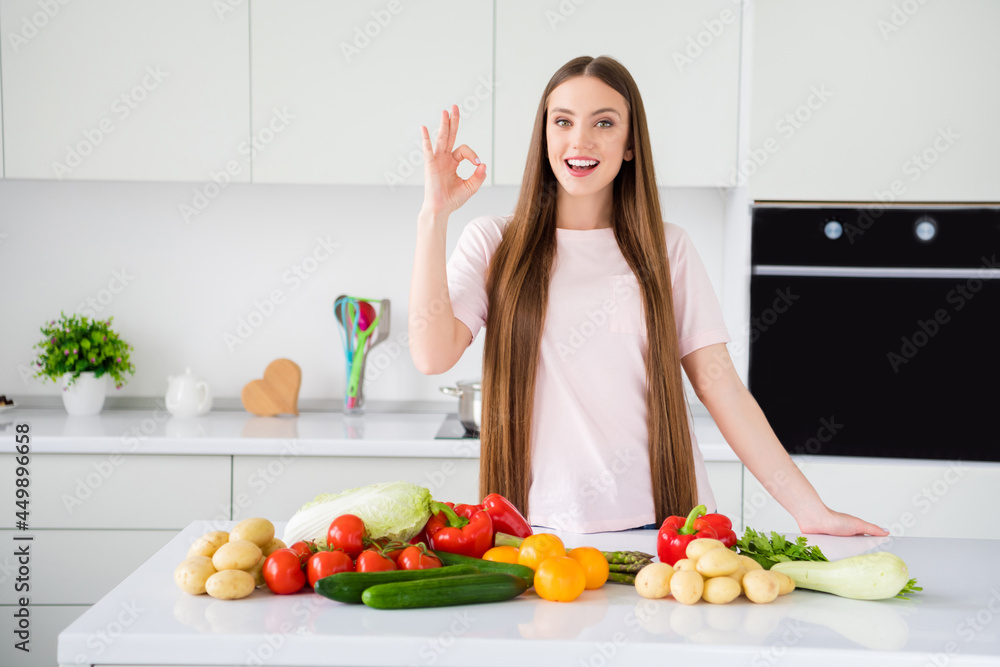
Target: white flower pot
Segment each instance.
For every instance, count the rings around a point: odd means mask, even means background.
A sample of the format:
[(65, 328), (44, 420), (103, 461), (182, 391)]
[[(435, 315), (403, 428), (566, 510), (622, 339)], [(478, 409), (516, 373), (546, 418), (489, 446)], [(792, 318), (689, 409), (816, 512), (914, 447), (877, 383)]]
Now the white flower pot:
[(70, 416), (92, 416), (101, 412), (105, 399), (109, 375), (105, 374), (96, 379), (93, 372), (83, 372), (72, 385), (67, 385), (72, 375), (68, 374), (62, 375), (61, 384), (64, 390), (62, 394), (64, 406)]

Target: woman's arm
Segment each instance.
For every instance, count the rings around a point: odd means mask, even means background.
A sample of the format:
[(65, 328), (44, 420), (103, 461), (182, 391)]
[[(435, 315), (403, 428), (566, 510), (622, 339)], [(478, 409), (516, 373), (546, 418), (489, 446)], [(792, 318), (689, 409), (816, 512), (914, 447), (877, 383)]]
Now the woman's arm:
[(747, 468), (795, 519), (801, 532), (840, 535), (868, 534), (882, 536), (889, 534), (881, 528), (851, 515), (833, 511), (824, 504), (815, 489), (793, 462), (774, 433), (758, 404), (739, 378), (725, 344), (720, 343), (701, 348), (682, 358), (682, 365), (698, 397), (708, 410), (726, 440)]
[[(453, 367), (472, 340), (472, 333), (466, 325), (455, 318), (449, 294), (446, 270), (446, 237), (448, 217), (468, 200), (484, 182), (486, 169), (472, 149), (465, 145), (453, 149), (459, 126), (459, 109), (453, 105), (451, 115), (443, 111), (436, 146), (432, 146), (427, 128), (421, 127), (425, 162), (425, 198), (418, 218), (415, 254), (409, 299), (408, 333), (411, 356), (417, 369), (426, 374), (441, 374)], [(479, 164), (470, 179), (463, 179), (457, 175), (457, 167), (465, 158)]]

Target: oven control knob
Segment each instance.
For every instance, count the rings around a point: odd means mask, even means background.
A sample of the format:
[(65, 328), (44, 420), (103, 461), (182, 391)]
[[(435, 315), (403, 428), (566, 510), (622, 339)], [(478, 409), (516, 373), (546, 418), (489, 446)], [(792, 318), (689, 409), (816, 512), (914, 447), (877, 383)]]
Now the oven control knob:
[(929, 218), (923, 218), (918, 220), (915, 226), (915, 234), (922, 242), (930, 242), (936, 235), (937, 227), (934, 221)]
[(825, 223), (824, 230), (826, 237), (832, 240), (835, 240), (841, 237), (843, 233), (843, 227), (841, 222), (835, 219), (831, 219)]

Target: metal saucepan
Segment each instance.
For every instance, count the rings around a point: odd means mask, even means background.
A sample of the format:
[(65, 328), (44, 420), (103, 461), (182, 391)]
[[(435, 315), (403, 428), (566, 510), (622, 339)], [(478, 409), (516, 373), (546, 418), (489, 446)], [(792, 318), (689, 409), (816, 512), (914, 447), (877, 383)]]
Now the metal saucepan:
[(482, 400), (481, 382), (478, 378), (474, 380), (465, 380), (457, 382), (457, 387), (440, 387), (440, 391), (448, 395), (459, 397), (459, 418), (462, 424), (470, 431), (478, 434), (481, 422)]

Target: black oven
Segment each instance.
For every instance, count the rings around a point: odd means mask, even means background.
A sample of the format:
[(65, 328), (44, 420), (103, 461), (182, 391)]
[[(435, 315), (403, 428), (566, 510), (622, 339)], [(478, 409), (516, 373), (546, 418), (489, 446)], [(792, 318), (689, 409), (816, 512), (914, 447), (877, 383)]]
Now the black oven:
[(749, 387), (785, 448), (791, 453), (845, 456), (1000, 461), (1000, 206), (756, 204), (752, 210)]

